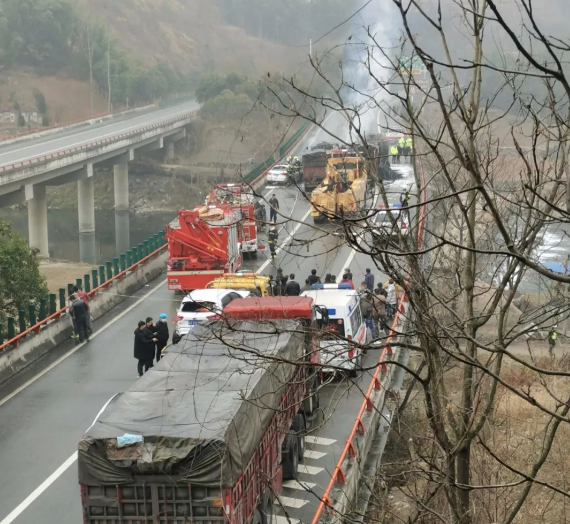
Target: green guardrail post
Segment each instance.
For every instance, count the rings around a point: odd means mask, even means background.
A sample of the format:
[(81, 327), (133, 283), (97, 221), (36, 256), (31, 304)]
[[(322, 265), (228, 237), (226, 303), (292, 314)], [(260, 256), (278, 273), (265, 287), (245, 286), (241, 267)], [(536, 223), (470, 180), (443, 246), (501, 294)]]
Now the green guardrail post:
[(9, 340), (13, 339), (16, 335), (15, 328), (15, 318), (13, 317), (8, 317), (7, 322), (8, 320), (8, 338)]
[(74, 284), (67, 283), (67, 294), (68, 296), (72, 294), (73, 292), (73, 288)]
[(138, 248), (137, 247), (133, 247), (131, 250), (132, 254), (132, 258), (133, 264), (137, 263), (139, 260)]
[(0, 324), (0, 345), (2, 345), (4, 343), (3, 328), (2, 324)]
[(84, 277), (84, 290), (87, 294), (88, 293), (91, 291), (91, 281), (90, 283), (91, 278), (89, 274), (85, 274)]
[(56, 313), (57, 309), (57, 295), (55, 294), (50, 294), (49, 301), (49, 312), (50, 316)]
[(141, 242), (139, 245), (138, 243), (138, 247), (139, 261), (141, 261), (146, 256), (144, 252), (144, 246)]
[(155, 245), (155, 241), (154, 237), (149, 237), (148, 241), (149, 249), (149, 254), (153, 253), (156, 250)]
[(48, 298), (44, 297), (40, 299), (40, 303), (39, 310), (38, 319), (39, 321), (43, 321), (47, 316), (47, 308)]
[(30, 323), (30, 327), (31, 327), (37, 323), (35, 308), (35, 304), (30, 303), (28, 306), (28, 314)]
[(126, 253), (126, 263), (127, 267), (131, 267), (133, 264), (133, 255), (132, 250), (128, 250)]
[(125, 254), (121, 254), (120, 257), (120, 266), (121, 272), (124, 272), (126, 269), (127, 265), (126, 260), (126, 256)]
[(26, 325), (26, 313), (25, 309), (20, 309), (18, 313), (19, 327), (19, 332), (22, 333), (27, 330)]
[(94, 270), (93, 268), (91, 277), (92, 281), (92, 285), (93, 289), (95, 289), (99, 286), (98, 277), (98, 272), (95, 268)]
[(112, 263), (111, 261), (107, 261), (106, 264), (106, 279), (107, 281), (111, 279), (113, 275), (112, 270)]
[(101, 265), (99, 267), (99, 279), (100, 285), (104, 284), (106, 280), (105, 271), (105, 266)]
[(59, 291), (59, 305), (60, 309), (61, 309), (65, 308), (66, 304), (65, 290), (64, 288), (60, 288)]
[(75, 284), (78, 288), (79, 290), (83, 290), (83, 280), (81, 278), (77, 278), (79, 279), (76, 279), (76, 284)]
[(153, 235), (154, 243), (155, 250), (159, 249), (162, 244), (161, 242), (159, 233), (155, 233), (157, 234)]
[(144, 248), (144, 254), (146, 258), (150, 253), (149, 248), (149, 242), (148, 240), (144, 240), (143, 242)]
[(120, 273), (119, 261), (119, 259), (118, 257), (114, 257), (113, 260), (113, 276), (117, 277), (116, 276)]

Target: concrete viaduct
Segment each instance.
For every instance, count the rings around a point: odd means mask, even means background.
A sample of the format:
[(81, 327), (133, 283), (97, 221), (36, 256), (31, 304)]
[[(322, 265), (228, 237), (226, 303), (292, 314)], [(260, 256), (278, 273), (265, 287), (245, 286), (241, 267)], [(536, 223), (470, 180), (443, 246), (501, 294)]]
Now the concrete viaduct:
[(95, 248), (94, 165), (114, 166), (114, 190), (117, 246), (124, 250), (130, 248), (128, 219), (129, 203), (129, 162), (142, 152), (164, 148), (166, 160), (174, 156), (174, 144), (187, 136), (187, 127), (194, 118), (199, 105), (193, 101), (165, 108), (137, 111), (40, 134), (35, 137), (8, 142), (0, 142), (0, 207), (27, 202), (28, 210), (30, 246), (39, 250), (40, 257), (49, 257), (46, 187), (76, 181), (78, 188), (78, 212), (81, 260), (92, 262), (96, 259)]

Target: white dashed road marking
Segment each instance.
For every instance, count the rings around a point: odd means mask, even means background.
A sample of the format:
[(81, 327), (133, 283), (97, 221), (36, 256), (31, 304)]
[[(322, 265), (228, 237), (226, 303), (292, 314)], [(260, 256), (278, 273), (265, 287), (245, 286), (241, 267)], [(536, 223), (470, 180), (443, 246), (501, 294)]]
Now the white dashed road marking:
[(305, 441), (310, 444), (316, 444), (320, 445), (329, 446), (337, 442), (335, 439), (329, 439), (321, 437), (311, 436), (305, 436)]
[(305, 458), (312, 459), (319, 459), (325, 456), (327, 454), (326, 453), (310, 450), (305, 450), (304, 455)]
[(283, 496), (278, 496), (278, 501), (279, 505), (296, 509), (298, 509), (302, 507), (309, 502), (306, 500), (289, 497)]
[(275, 515), (274, 514), (273, 519), (274, 524), (300, 524), (300, 522), (298, 519), (290, 518), (283, 516), (279, 515)]
[(286, 488), (306, 491), (307, 489), (311, 489), (315, 487), (316, 485), (315, 483), (293, 480), (288, 480), (283, 482), (283, 487)]
[(304, 464), (300, 464), (298, 470), (299, 474), (300, 473), (311, 475), (316, 475), (324, 470), (323, 469), (323, 468), (308, 466)]

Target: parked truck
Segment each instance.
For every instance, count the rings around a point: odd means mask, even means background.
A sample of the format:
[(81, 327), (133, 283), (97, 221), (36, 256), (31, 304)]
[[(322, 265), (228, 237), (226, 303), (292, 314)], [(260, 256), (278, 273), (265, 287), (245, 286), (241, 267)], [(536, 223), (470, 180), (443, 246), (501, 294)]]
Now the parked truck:
[(258, 246), (258, 242), (257, 227), (255, 213), (255, 197), (253, 191), (247, 184), (239, 183), (230, 183), (226, 184), (218, 184), (213, 187), (206, 199), (206, 205), (210, 206), (215, 205), (223, 208), (227, 207), (233, 211), (240, 217), (237, 225), (238, 235), (238, 241), (243, 258), (257, 258)]
[(353, 215), (365, 207), (366, 199), (366, 192), (368, 180), (368, 169), (366, 160), (355, 150), (340, 149), (327, 152), (326, 177), (316, 189), (311, 193), (311, 215), (315, 223), (319, 223), (349, 215)]
[(197, 289), (205, 288), (210, 281), (227, 273), (235, 273), (241, 264), (241, 258), (238, 241), (238, 227), (239, 217), (231, 210), (205, 207), (201, 209), (179, 211), (177, 219), (166, 226), (166, 235), (169, 251), (169, 258), (167, 268), (168, 289), (178, 292), (187, 292)]
[(308, 362), (307, 377), (307, 393), (304, 407), (304, 411), (307, 416), (312, 416), (320, 405), (319, 397), (321, 369), (320, 346), (320, 341), (323, 331), (328, 329), (329, 319), (327, 307), (315, 305), (313, 299), (309, 297), (287, 296), (264, 296), (262, 297), (251, 297), (233, 300), (226, 307), (223, 312), (222, 318), (231, 321), (239, 320), (260, 321), (282, 320), (293, 319), (300, 321), (303, 328), (305, 347), (305, 354)]
[(303, 408), (306, 392), (307, 365), (301, 324), (298, 320), (248, 321), (226, 321), (199, 325), (176, 345), (169, 348), (159, 363), (124, 393), (113, 398), (81, 440), (78, 447), (78, 468), (84, 524), (122, 524), (128, 522), (155, 524), (196, 523), (265, 524), (272, 521), (274, 495), (280, 491), (283, 479), (294, 479), (304, 451), (307, 420)]

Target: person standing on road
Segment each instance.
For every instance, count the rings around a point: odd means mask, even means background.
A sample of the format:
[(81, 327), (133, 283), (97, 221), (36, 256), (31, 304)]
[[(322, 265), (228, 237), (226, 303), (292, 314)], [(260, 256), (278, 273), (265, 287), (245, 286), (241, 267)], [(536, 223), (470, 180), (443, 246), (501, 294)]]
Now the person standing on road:
[(138, 326), (134, 333), (135, 337), (134, 342), (134, 356), (138, 361), (137, 370), (139, 379), (143, 374), (143, 367), (145, 372), (152, 368), (155, 352), (155, 344), (158, 340), (153, 337), (148, 329), (148, 324), (141, 320), (138, 322)]
[(277, 271), (276, 281), (277, 287), (277, 295), (282, 296), (286, 295), (286, 287), (288, 278), (285, 274), (284, 276), (282, 268), (278, 268)]
[(404, 151), (406, 143), (405, 138), (403, 135), (398, 141), (397, 145), (398, 151), (398, 159), (400, 159), (400, 155), (404, 155)]
[(72, 293), (68, 296), (67, 303), (70, 317), (72, 322), (73, 332), (71, 336), (72, 340), (78, 341), (79, 339), (78, 331), (74, 316), (71, 307), (76, 297), (77, 296), (73, 293)]
[(346, 280), (353, 281), (353, 275), (351, 272), (350, 268), (345, 268), (343, 276), (343, 280)]
[(374, 276), (375, 275), (371, 274), (371, 270), (370, 268), (366, 268), (366, 273), (364, 277), (364, 281), (368, 290), (368, 291), (373, 292), (374, 290)]
[(272, 260), (276, 258), (276, 252), (278, 237), (278, 232), (275, 226), (276, 225), (272, 223), (270, 226), (268, 234), (268, 242), (270, 250), (271, 258)]
[(73, 318), (79, 339), (79, 343), (83, 342), (83, 340), (90, 341), (89, 337), (89, 333), (87, 325), (87, 316), (90, 315), (86, 303), (74, 294), (69, 298), (73, 300), (70, 309), (70, 313)]
[(332, 278), (331, 274), (327, 274), (326, 273), (324, 282), (325, 284), (334, 283), (334, 279), (333, 281)]
[(398, 148), (396, 145), (392, 145), (390, 148), (390, 152), (392, 159), (392, 164), (400, 163), (400, 157), (399, 153)]
[(76, 284), (73, 288), (74, 294), (79, 298), (86, 304), (88, 312), (87, 317), (87, 327), (89, 335), (92, 333), (91, 324), (91, 317), (90, 306), (89, 302), (90, 302), (88, 294), (84, 291), (79, 289)]
[(549, 332), (548, 334), (549, 352), (550, 357), (553, 357), (554, 353), (554, 349), (556, 344), (557, 336), (556, 326), (553, 326)]
[(384, 331), (386, 333), (388, 328), (386, 322), (386, 291), (379, 286), (376, 291), (373, 295), (373, 313), (374, 319), (376, 326), (376, 332)]
[(408, 162), (411, 163), (411, 156), (413, 152), (413, 140), (411, 136), (406, 139), (406, 144), (405, 148), (406, 150), (406, 154), (408, 158)]
[(157, 363), (160, 361), (163, 348), (168, 344), (169, 336), (169, 330), (167, 322), (167, 316), (164, 312), (159, 315), (159, 319), (155, 326), (157, 334), (156, 336), (157, 340), (156, 347), (156, 359)]
[(299, 296), (301, 292), (301, 289), (299, 283), (295, 281), (295, 275), (290, 273), (289, 280), (286, 285), (285, 291), (285, 295), (290, 296)]
[(311, 270), (311, 274), (307, 279), (310, 286), (320, 283), (320, 281), (321, 281), (319, 276), (317, 276), (317, 271), (318, 270), (315, 269)]
[(398, 300), (397, 291), (396, 285), (393, 279), (390, 279), (386, 288), (386, 301), (387, 317), (390, 321), (394, 317), (397, 309), (397, 304)]
[(279, 209), (279, 202), (274, 193), (269, 201), (270, 211), (270, 222), (271, 222), (275, 223), (277, 219), (277, 212)]
[(367, 283), (363, 281), (360, 286), (359, 293), (360, 298), (362, 315), (363, 315), (367, 329), (370, 331), (372, 339), (376, 339), (376, 333), (373, 319), (372, 296), (367, 287)]

